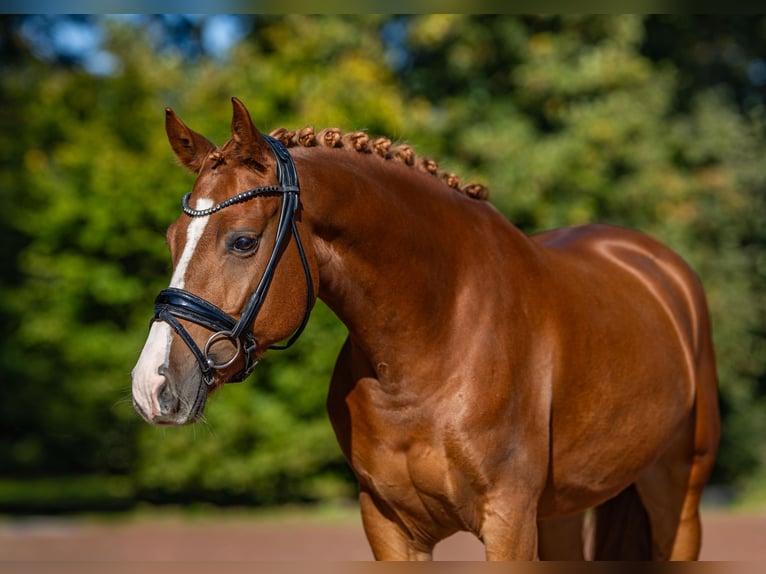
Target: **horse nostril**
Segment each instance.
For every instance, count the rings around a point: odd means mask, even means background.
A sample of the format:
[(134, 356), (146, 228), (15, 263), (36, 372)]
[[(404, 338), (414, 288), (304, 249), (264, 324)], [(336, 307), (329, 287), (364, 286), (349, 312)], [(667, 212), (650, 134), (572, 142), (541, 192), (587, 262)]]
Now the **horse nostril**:
[(175, 411), (178, 403), (169, 383), (165, 382), (158, 388), (157, 397), (161, 415), (167, 415)]

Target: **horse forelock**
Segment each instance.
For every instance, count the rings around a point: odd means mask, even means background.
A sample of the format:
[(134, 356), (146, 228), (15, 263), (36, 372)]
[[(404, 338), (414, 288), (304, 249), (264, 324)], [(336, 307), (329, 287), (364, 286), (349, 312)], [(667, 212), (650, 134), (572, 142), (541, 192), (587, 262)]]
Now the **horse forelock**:
[(487, 200), (490, 191), (484, 185), (476, 183), (462, 184), (460, 178), (455, 174), (442, 170), (434, 160), (418, 156), (412, 146), (401, 143), (397, 143), (386, 137), (371, 138), (365, 131), (343, 132), (337, 128), (325, 128), (318, 132), (310, 126), (297, 130), (291, 130), (284, 128), (277, 128), (269, 134), (287, 147), (304, 147), (309, 148), (319, 146), (378, 156), (385, 160), (404, 164), (418, 171), (430, 174), (441, 179), (446, 185), (469, 197), (480, 200)]

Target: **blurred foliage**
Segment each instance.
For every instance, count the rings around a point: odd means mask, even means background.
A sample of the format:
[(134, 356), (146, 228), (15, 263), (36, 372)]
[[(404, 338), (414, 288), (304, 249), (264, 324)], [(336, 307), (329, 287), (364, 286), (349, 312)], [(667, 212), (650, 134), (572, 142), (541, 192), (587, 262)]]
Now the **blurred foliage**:
[[(296, 348), (269, 355), (246, 384), (227, 387), (212, 398), (203, 424), (176, 429), (157, 429), (141, 423), (131, 408), (129, 374), (143, 344), (155, 294), (166, 285), (171, 271), (163, 231), (179, 213), (179, 200), (193, 181), (175, 164), (163, 131), (163, 108), (172, 105), (189, 125), (221, 144), (228, 136), (231, 95), (242, 98), (260, 129), (337, 126), (405, 140), (466, 180), (489, 184), (494, 204), (526, 232), (595, 220), (637, 227), (668, 243), (690, 261), (705, 282), (713, 314), (725, 429), (714, 481), (746, 490), (766, 473), (766, 204), (766, 61), (766, 18), (659, 16), (538, 17), (443, 15), (397, 16), (293, 16), (240, 16), (244, 38), (224, 55), (205, 51), (206, 18), (145, 16), (136, 18), (74, 17), (68, 24), (99, 30), (104, 68), (96, 73), (83, 54), (55, 49), (55, 31), (67, 17), (0, 16), (0, 308), (2, 384), (0, 399), (0, 506), (14, 509), (12, 481), (69, 476), (59, 496), (72, 499), (73, 476), (108, 476), (119, 483), (121, 496), (160, 502), (197, 500), (254, 504), (323, 500), (354, 495), (353, 481), (333, 437), (323, 406), (329, 376), (345, 330), (321, 303)], [(33, 500), (53, 500), (29, 487)], [(92, 477), (81, 488), (94, 491)]]

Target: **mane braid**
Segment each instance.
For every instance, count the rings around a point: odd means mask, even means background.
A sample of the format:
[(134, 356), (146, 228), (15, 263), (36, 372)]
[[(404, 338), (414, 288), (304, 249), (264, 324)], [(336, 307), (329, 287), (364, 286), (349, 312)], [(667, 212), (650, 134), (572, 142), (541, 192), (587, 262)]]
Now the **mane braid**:
[(461, 185), (460, 179), (457, 175), (441, 170), (436, 162), (428, 158), (417, 156), (413, 148), (405, 144), (392, 142), (389, 138), (381, 137), (373, 139), (366, 133), (361, 131), (343, 133), (339, 128), (325, 128), (317, 133), (311, 125), (296, 131), (280, 128), (273, 130), (270, 135), (288, 148), (293, 147), (313, 147), (318, 146), (343, 149), (354, 151), (361, 153), (377, 155), (386, 160), (402, 163), (419, 171), (433, 175), (441, 179), (448, 186), (471, 198), (479, 200), (487, 200), (490, 191), (483, 185), (476, 183)]

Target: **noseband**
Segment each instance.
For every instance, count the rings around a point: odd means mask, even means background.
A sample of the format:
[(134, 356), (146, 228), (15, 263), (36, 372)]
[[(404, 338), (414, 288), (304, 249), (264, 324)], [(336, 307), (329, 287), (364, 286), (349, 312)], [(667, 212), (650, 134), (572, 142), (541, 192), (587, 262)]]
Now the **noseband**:
[[(170, 287), (161, 291), (155, 301), (155, 313), (152, 321), (163, 321), (168, 323), (186, 343), (198, 362), (203, 379), (209, 387), (214, 383), (215, 371), (231, 366), (242, 353), (245, 359), (244, 368), (229, 382), (240, 382), (250, 375), (257, 363), (254, 356), (259, 344), (252, 332), (253, 324), (264, 302), (284, 247), (288, 244), (291, 232), (294, 238), (303, 267), (307, 285), (306, 309), (300, 326), (284, 345), (271, 345), (268, 349), (283, 350), (293, 345), (307, 324), (312, 304), (313, 288), (309, 266), (296, 225), (295, 216), (299, 206), (299, 185), (295, 166), (286, 148), (274, 138), (264, 135), (275, 155), (279, 185), (262, 186), (243, 192), (207, 209), (197, 210), (189, 206), (190, 192), (184, 196), (182, 203), (184, 213), (191, 217), (208, 216), (230, 206), (263, 196), (282, 195), (282, 202), (274, 246), (266, 267), (258, 285), (250, 297), (238, 320), (226, 313), (215, 305), (186, 290)], [(203, 348), (199, 347), (178, 319), (194, 322), (213, 332)], [(211, 353), (212, 346), (218, 341), (229, 341), (235, 348), (235, 355), (223, 363), (216, 363)]]

